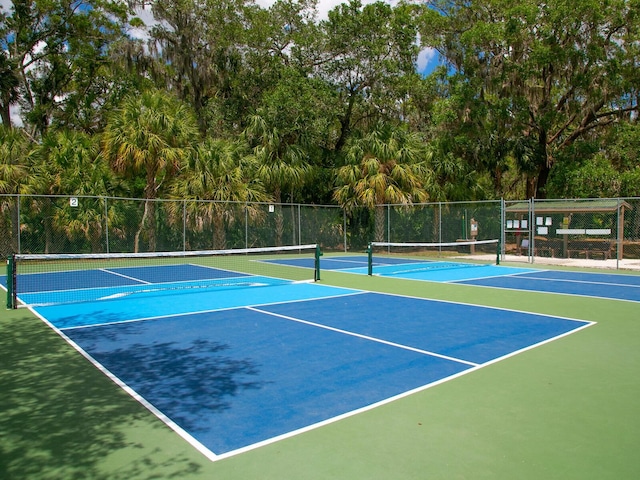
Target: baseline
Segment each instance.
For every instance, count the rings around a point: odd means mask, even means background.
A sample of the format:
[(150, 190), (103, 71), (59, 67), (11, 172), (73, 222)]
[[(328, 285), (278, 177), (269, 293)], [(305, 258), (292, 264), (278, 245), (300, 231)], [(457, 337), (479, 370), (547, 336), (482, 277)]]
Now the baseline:
[(640, 277), (623, 275), (599, 274), (592, 274), (576, 272), (538, 271), (531, 274), (516, 275), (490, 278), (463, 280), (456, 282), (461, 284), (511, 290), (532, 291), (556, 294), (570, 295), (626, 301), (640, 302)]

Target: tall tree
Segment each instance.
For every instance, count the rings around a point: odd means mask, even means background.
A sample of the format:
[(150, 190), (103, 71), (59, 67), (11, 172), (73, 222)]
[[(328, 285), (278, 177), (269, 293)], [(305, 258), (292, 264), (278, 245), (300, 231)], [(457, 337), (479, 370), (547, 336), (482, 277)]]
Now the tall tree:
[(309, 179), (314, 167), (320, 165), (321, 151), (326, 145), (326, 137), (331, 131), (331, 119), (322, 101), (330, 95), (323, 83), (315, 79), (306, 77), (293, 67), (282, 68), (280, 82), (273, 88), (265, 93), (262, 99), (262, 105), (255, 114), (249, 118), (245, 134), (258, 166), (256, 173), (276, 202), (276, 231), (277, 243), (281, 242), (283, 221), (280, 205), (284, 200), (292, 202), (300, 198), (302, 190)]
[(227, 97), (233, 95), (229, 88), (240, 88), (242, 57), (245, 43), (246, 11), (253, 3), (245, 0), (152, 0), (151, 4), (153, 14), (158, 23), (151, 29), (150, 44), (162, 66), (165, 76), (166, 88), (172, 91), (180, 98), (190, 104), (196, 113), (201, 129), (206, 132), (211, 126), (211, 110), (217, 108), (209, 102), (224, 102)]
[(249, 141), (253, 146), (253, 157), (257, 164), (256, 174), (264, 184), (268, 192), (273, 195), (276, 208), (276, 245), (281, 245), (284, 227), (284, 221), (281, 207), (283, 192), (294, 191), (301, 187), (310, 171), (307, 151), (291, 137), (280, 131), (270, 120), (266, 115), (259, 113), (250, 118), (245, 134)]
[(0, 125), (0, 193), (5, 194), (13, 194), (22, 193), (28, 182), (28, 167), (25, 160), (28, 154), (30, 147), (30, 141), (23, 129), (13, 128), (6, 125)]
[(198, 132), (196, 120), (190, 108), (170, 95), (157, 91), (149, 91), (141, 95), (127, 98), (119, 109), (113, 112), (109, 119), (103, 138), (102, 152), (110, 162), (114, 170), (128, 177), (143, 176), (145, 184), (144, 190), (145, 206), (140, 224), (135, 236), (134, 250), (138, 253), (140, 246), (140, 237), (143, 232), (147, 234), (149, 251), (156, 251), (156, 237), (155, 200), (166, 186), (166, 182), (183, 167), (193, 153), (194, 143), (198, 138)]
[(339, 130), (333, 147), (337, 151), (342, 149), (354, 129), (372, 127), (380, 120), (399, 119), (401, 115), (404, 89), (403, 79), (408, 75), (414, 75), (418, 50), (416, 17), (422, 6), (402, 3), (394, 7), (386, 3), (378, 2), (364, 6), (359, 0), (351, 0), (330, 11), (328, 19), (320, 24), (322, 33), (316, 43), (316, 48), (322, 53), (315, 63), (314, 74), (332, 86), (339, 95), (337, 99)]
[(638, 89), (640, 74), (637, 68), (640, 3), (636, 0), (578, 1), (553, 0), (541, 4), (527, 0), (506, 1), (500, 0), (443, 0), (434, 2), (434, 8), (425, 13), (422, 34), (424, 40), (438, 48), (456, 72), (462, 73), (475, 91), (474, 99), (478, 99), (489, 108), (503, 110), (503, 125), (495, 132), (511, 137), (515, 156), (522, 172), (528, 179), (527, 196), (543, 197), (551, 169), (561, 156), (561, 152), (579, 139), (638, 114)]
[(24, 123), (33, 136), (45, 133), (54, 118), (61, 118), (65, 124), (76, 114), (68, 110), (79, 102), (91, 100), (91, 84), (99, 77), (98, 73), (106, 57), (108, 43), (122, 35), (122, 26), (126, 21), (127, 8), (124, 2), (104, 0), (79, 1), (47, 0), (13, 0), (10, 12), (2, 12), (2, 22), (0, 26), (0, 68), (2, 75), (0, 98), (0, 107), (3, 123), (11, 125), (10, 107), (18, 105)]

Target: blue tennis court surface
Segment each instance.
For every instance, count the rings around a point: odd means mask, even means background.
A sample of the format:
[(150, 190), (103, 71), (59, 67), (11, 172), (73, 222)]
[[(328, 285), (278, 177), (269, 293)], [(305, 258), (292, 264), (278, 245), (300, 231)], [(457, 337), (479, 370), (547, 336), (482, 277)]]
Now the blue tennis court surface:
[(517, 275), (502, 277), (470, 279), (458, 283), (490, 287), (577, 295), (640, 302), (640, 276), (597, 273), (550, 271), (538, 270)]
[[(288, 283), (269, 277), (244, 276), (196, 266), (160, 266), (97, 272), (88, 283), (77, 280), (71, 272), (60, 272), (59, 282), (73, 287), (78, 300), (64, 304), (52, 304), (67, 292), (44, 286), (45, 277), (33, 277), (31, 288), (20, 298), (30, 297), (45, 304), (30, 307), (38, 314), (179, 434), (214, 461), (376, 406), (481, 367), (489, 363), (588, 326), (589, 322), (506, 310), (339, 288), (315, 283)], [(240, 283), (221, 284), (213, 288), (197, 288), (198, 282), (222, 279), (227, 282), (230, 276)], [(168, 274), (182, 288), (175, 290), (163, 280)]]
[[(396, 257), (377, 257), (373, 264), (373, 274), (379, 276), (438, 282), (446, 282), (488, 287), (594, 297), (640, 302), (640, 276), (634, 275), (559, 271), (455, 262), (413, 259)], [(322, 270), (333, 270), (364, 275), (368, 273), (366, 256), (350, 256), (322, 257)], [(298, 266), (307, 266), (300, 262)]]

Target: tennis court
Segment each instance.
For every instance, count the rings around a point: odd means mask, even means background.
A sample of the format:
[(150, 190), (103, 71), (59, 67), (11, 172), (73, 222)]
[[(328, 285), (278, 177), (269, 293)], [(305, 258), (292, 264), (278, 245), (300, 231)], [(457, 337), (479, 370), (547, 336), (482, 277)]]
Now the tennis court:
[[(378, 255), (371, 262), (372, 275), (394, 278), (462, 284), (511, 290), (520, 290), (611, 299), (640, 302), (640, 277), (622, 274), (548, 270), (540, 269), (440, 260), (428, 260), (416, 258)], [(322, 259), (322, 269), (367, 275), (369, 258), (363, 255), (326, 257)], [(311, 266), (307, 260), (300, 259), (290, 261), (306, 268)]]
[[(209, 460), (220, 460), (376, 408), (594, 324), (588, 321), (399, 295), (379, 293), (248, 273), (241, 269), (189, 263), (111, 267), (107, 266), (77, 270), (68, 265), (18, 275), (19, 299), (121, 387)], [(272, 267), (274, 262), (290, 265), (307, 264), (312, 258), (266, 259), (242, 260), (241, 265)]]

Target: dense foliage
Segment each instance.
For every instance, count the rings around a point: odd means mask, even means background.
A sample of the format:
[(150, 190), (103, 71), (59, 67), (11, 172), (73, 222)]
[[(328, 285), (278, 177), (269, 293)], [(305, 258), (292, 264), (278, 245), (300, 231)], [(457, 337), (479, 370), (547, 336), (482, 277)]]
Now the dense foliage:
[[(155, 0), (142, 2), (115, 0), (14, 0), (0, 10), (0, 193), (125, 195), (150, 199), (175, 196), (215, 200), (332, 203), (349, 206), (488, 198), (640, 196), (638, 102), (640, 29), (640, 0), (550, 0), (541, 5), (531, 0), (443, 0), (364, 4), (356, 0), (336, 6), (325, 19), (318, 19), (315, 0), (279, 0), (266, 9), (250, 0)], [(425, 72), (417, 68), (420, 53), (437, 52), (440, 65)], [(215, 223), (216, 211), (201, 213)]]

